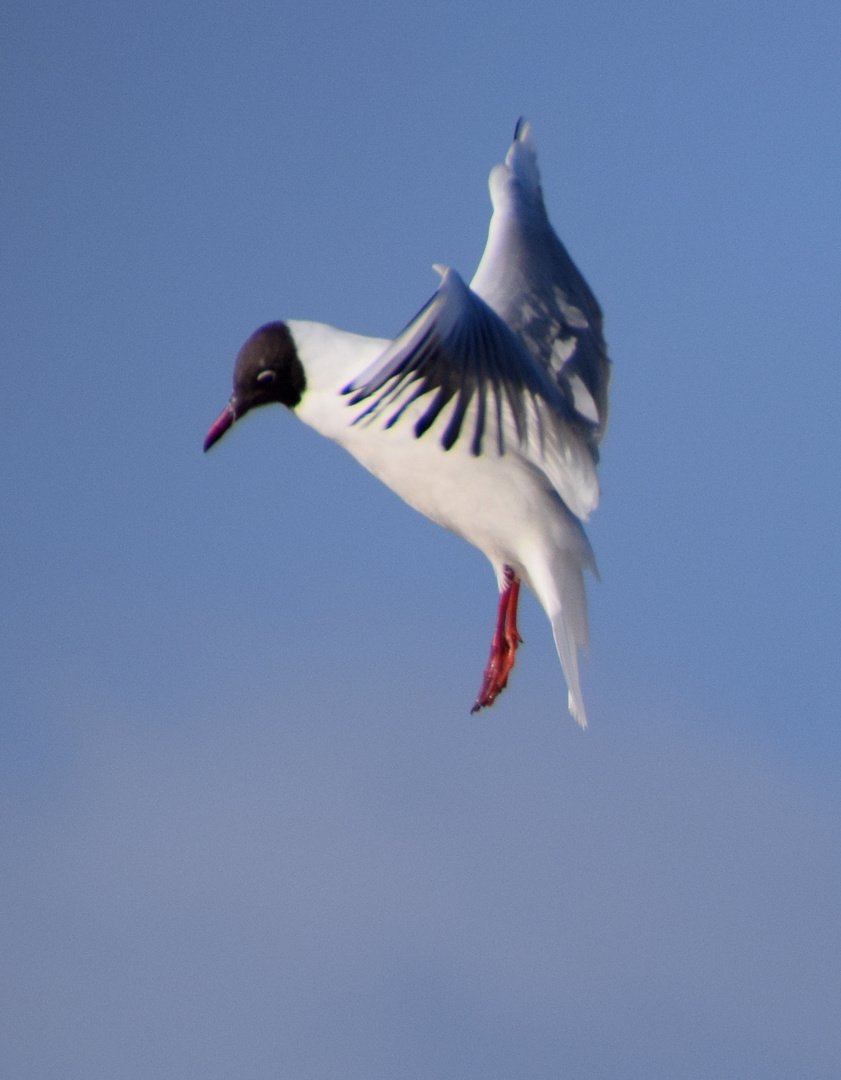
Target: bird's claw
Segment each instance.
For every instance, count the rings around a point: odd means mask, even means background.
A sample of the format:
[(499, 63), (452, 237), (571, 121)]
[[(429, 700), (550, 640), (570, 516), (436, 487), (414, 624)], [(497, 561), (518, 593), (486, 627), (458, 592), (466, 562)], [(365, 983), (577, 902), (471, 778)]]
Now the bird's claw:
[(514, 666), (517, 646), (523, 642), (516, 625), (516, 617), (519, 587), (519, 581), (509, 567), (505, 567), (506, 586), (501, 594), (496, 629), (492, 643), (490, 657), (484, 674), (482, 686), (471, 710), (471, 715), (484, 707), (491, 706), (507, 684), (508, 677)]

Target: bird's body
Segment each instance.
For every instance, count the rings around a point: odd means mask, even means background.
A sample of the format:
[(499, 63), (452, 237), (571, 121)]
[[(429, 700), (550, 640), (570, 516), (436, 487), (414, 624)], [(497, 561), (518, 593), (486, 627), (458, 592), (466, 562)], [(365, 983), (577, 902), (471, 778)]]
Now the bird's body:
[(475, 708), (490, 704), (505, 686), (517, 646), (516, 605), (520, 579), (530, 587), (549, 617), (568, 684), (570, 712), (583, 727), (587, 724), (578, 676), (577, 650), (588, 638), (583, 569), (596, 567), (581, 523), (598, 502), (597, 445), (605, 428), (608, 367), (598, 304), (552, 230), (544, 208), (528, 125), (520, 125), (505, 163), (492, 170), (490, 183), (494, 209), (487, 249), (469, 290), (455, 272), (438, 268), (444, 280), (432, 299), (394, 342), (347, 333), (319, 323), (292, 320), (260, 328), (244, 346), (236, 365), (233, 398), (208, 435), (207, 448), (249, 407), (280, 400), (316, 431), (338, 443), (416, 510), (480, 548), (493, 565), (502, 596), (491, 658)]

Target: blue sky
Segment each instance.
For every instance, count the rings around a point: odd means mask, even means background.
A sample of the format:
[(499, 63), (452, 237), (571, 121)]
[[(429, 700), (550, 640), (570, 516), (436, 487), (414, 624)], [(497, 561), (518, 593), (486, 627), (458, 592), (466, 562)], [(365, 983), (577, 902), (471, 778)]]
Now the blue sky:
[[(10, 389), (2, 427), (0, 819), (0, 1065), (15, 1078), (425, 1078), (836, 1077), (841, 1070), (839, 539), (838, 361), (841, 15), (831, 3), (195, 4), (14, 4), (1, 14), (0, 339)], [(589, 528), (603, 582), (590, 585), (592, 648), (582, 673), (591, 729), (582, 735), (570, 720), (548, 622), (532, 600), (523, 604), (523, 648), (509, 688), (492, 710), (470, 718), (492, 630), (496, 587), (482, 556), (409, 510), (354, 463), (280, 409), (255, 413), (206, 458), (200, 442), (227, 397), (234, 354), (253, 328), (275, 317), (315, 318), (363, 333), (394, 335), (435, 289), (434, 261), (471, 275), (483, 248), (490, 210), (486, 182), (522, 113), (533, 121), (550, 217), (602, 303), (614, 369), (611, 423), (603, 452), (603, 501)]]

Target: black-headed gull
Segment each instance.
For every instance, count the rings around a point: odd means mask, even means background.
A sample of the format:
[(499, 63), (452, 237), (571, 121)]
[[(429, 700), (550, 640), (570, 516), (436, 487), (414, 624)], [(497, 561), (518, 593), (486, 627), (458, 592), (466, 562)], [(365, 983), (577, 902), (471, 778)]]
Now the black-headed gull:
[(547, 216), (529, 123), (520, 121), (505, 161), (491, 171), (489, 182), (493, 211), (486, 248), (469, 289), (454, 270), (435, 266), (442, 278), (439, 289), (395, 341), (364, 337), (314, 322), (292, 320), (267, 324), (252, 334), (236, 358), (231, 399), (205, 439), (205, 451), (246, 411), (278, 401), (319, 432), (342, 446), (410, 505), (479, 548), (493, 565), (501, 595), (490, 657), (473, 711), (492, 703), (506, 685), (520, 639), (515, 622), (520, 582), (526, 582), (548, 615), (568, 687), (569, 712), (583, 728), (587, 725), (578, 672), (578, 648), (589, 639), (583, 569), (596, 570), (593, 553), (581, 523), (598, 503), (597, 450), (605, 429), (610, 368), (598, 303), (553, 230)]

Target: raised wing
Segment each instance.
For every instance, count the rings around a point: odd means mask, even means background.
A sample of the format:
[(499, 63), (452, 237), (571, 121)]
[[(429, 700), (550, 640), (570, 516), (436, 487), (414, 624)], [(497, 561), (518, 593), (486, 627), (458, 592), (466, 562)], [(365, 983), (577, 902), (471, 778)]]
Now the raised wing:
[(492, 169), (489, 184), (494, 209), (487, 244), (471, 287), (507, 324), (543, 369), (552, 375), (565, 399), (589, 425), (589, 440), (594, 457), (605, 430), (608, 409), (607, 394), (611, 368), (602, 331), (602, 314), (599, 304), (551, 226), (545, 207), (529, 123), (520, 121), (505, 162)]
[(421, 437), (440, 420), (442, 447), (449, 451), (460, 439), (469, 440), (469, 451), (475, 455), (516, 450), (541, 470), (576, 516), (586, 518), (598, 501), (598, 486), (589, 439), (590, 422), (583, 421), (548, 370), (536, 362), (504, 321), (451, 270), (445, 270), (439, 290), (379, 359), (343, 390), (352, 405), (368, 403), (356, 416), (354, 423), (381, 421), (388, 428), (412, 415), (416, 437)]

